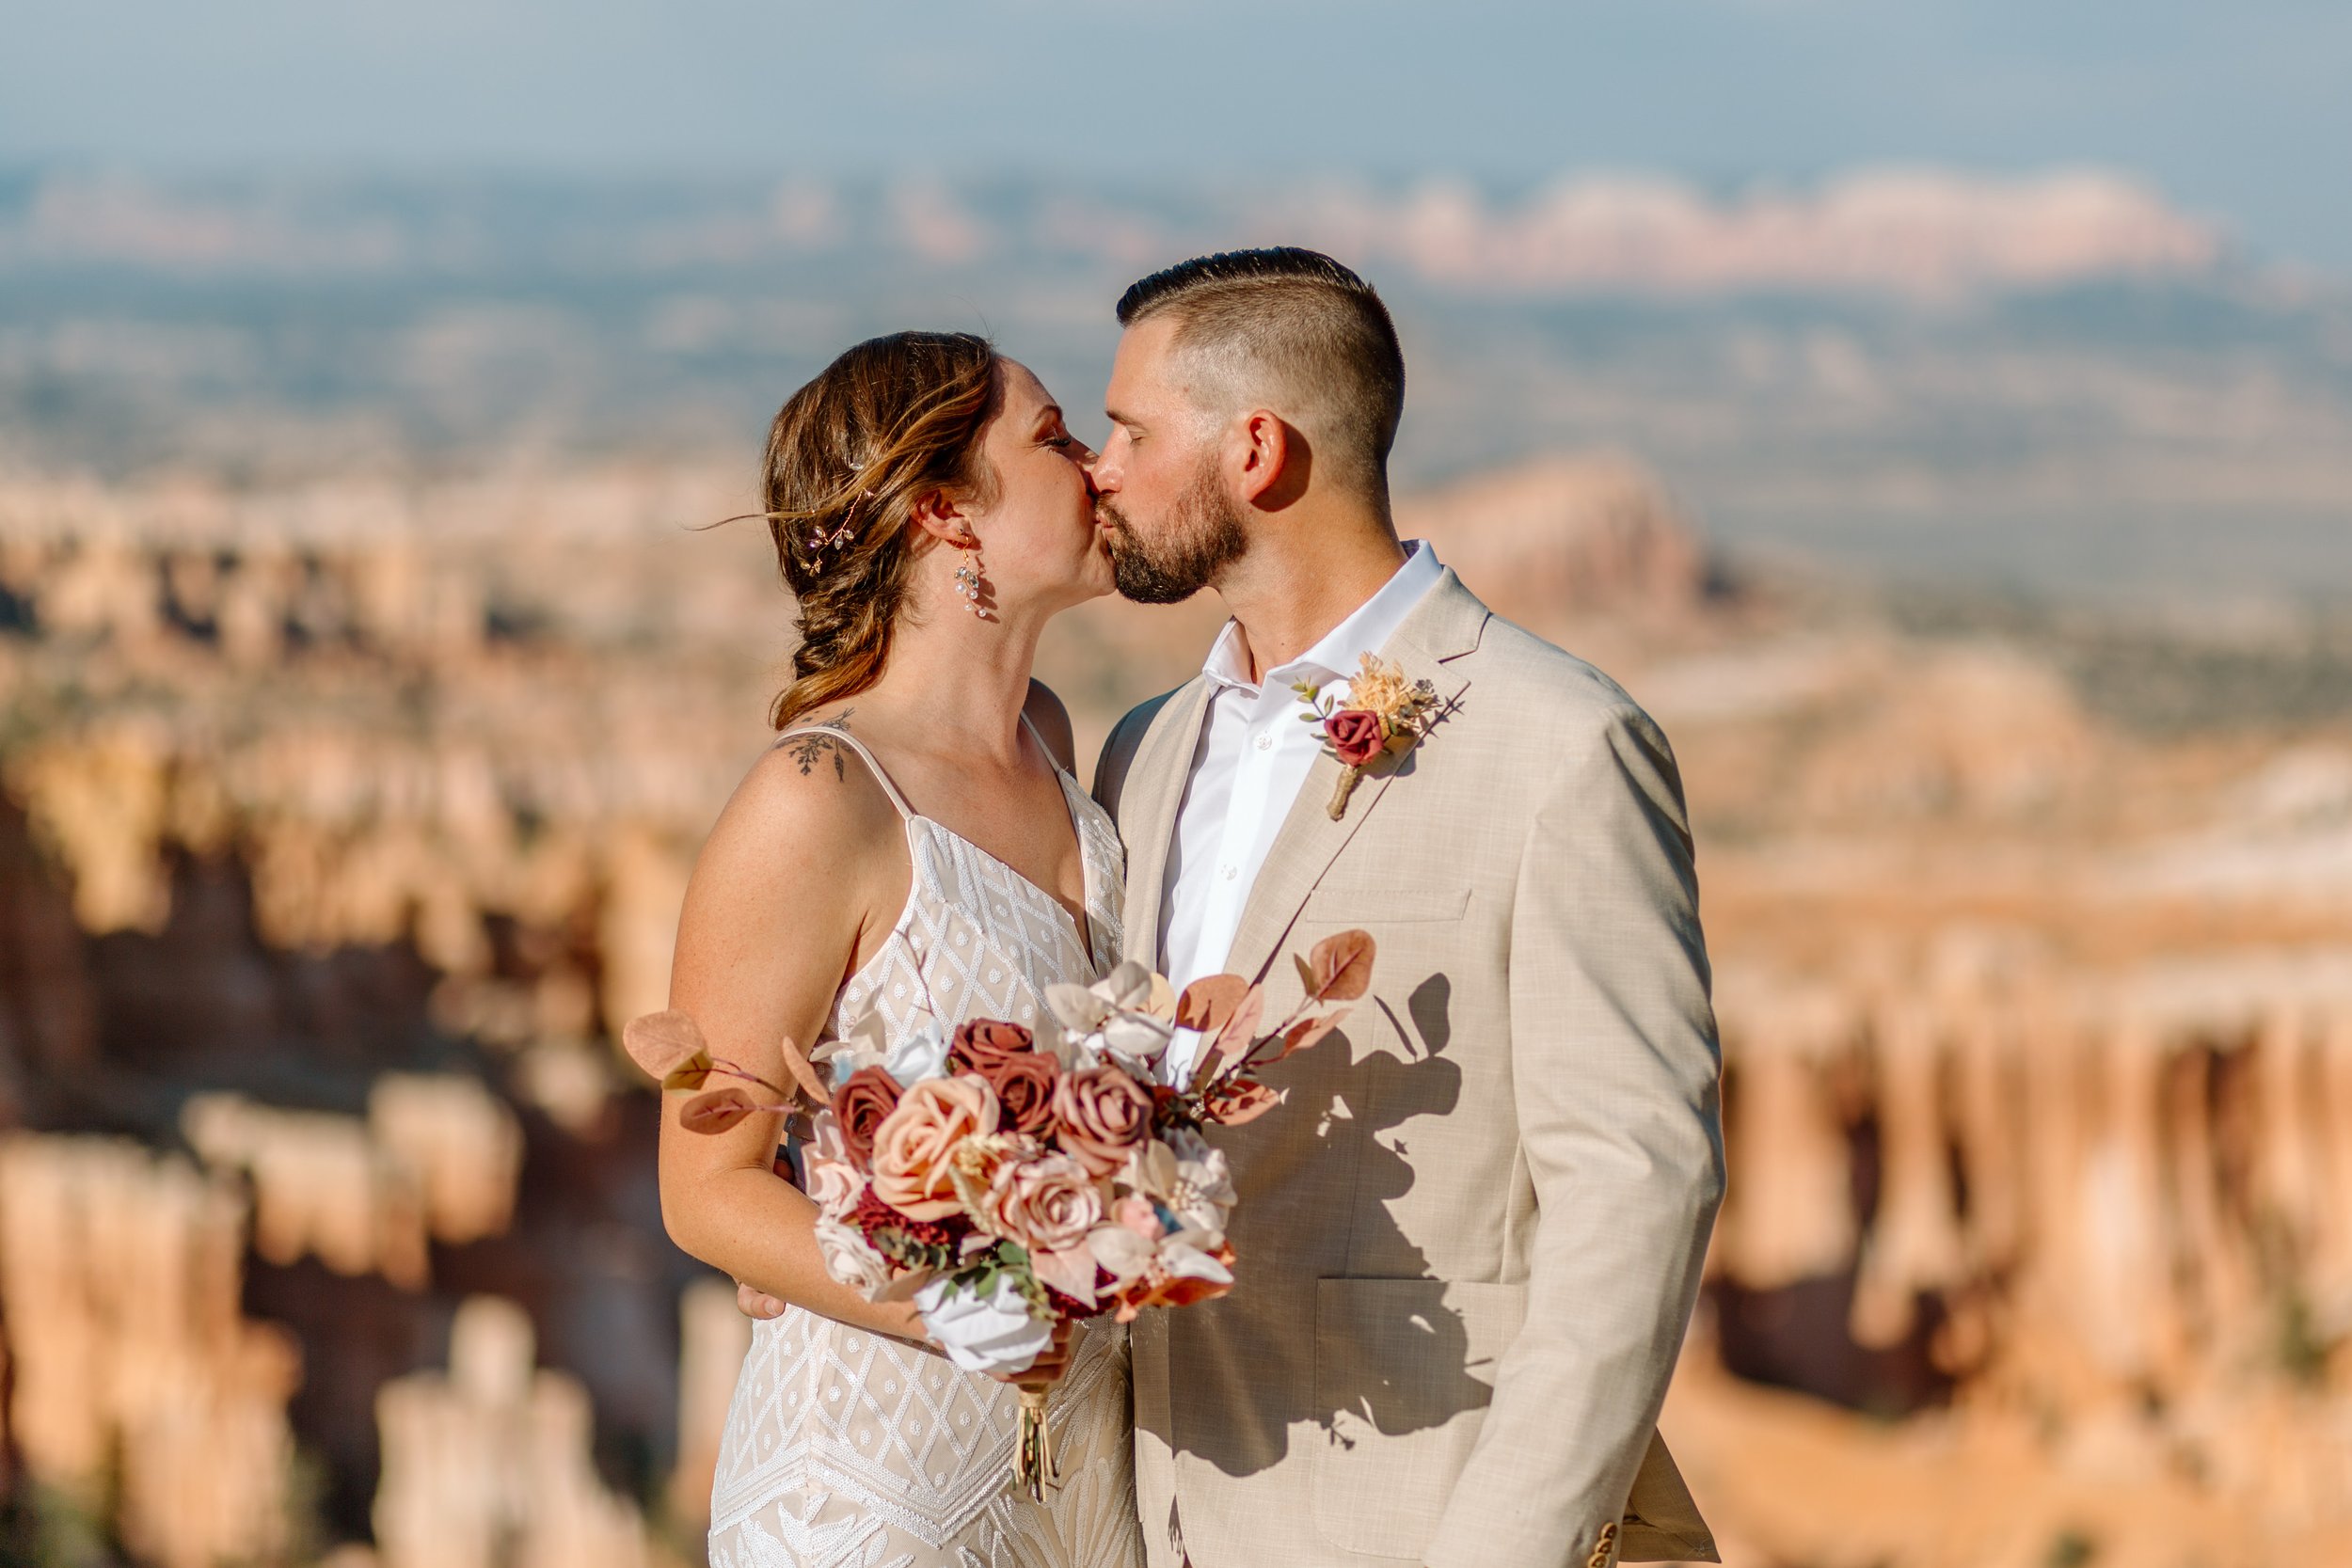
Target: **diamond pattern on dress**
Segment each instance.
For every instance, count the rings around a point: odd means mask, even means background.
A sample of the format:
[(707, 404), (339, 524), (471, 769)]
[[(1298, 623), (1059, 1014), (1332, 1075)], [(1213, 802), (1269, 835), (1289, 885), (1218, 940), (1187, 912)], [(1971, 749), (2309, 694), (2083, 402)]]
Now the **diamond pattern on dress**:
[[(709, 1550), (713, 1568), (1133, 1568), (1144, 1560), (1134, 1497), (1126, 1331), (1104, 1319), (1088, 1323), (1050, 1414), (1063, 1484), (1041, 1507), (1009, 1486), (1018, 1407), (1016, 1391), (912, 1347), (795, 1308), (755, 1326), (726, 1422), (714, 1489)], [(1086, 876), (1086, 932), (1052, 895), (972, 843), (918, 815), (906, 818), (914, 881), (892, 937), (840, 990), (825, 1038), (844, 1035), (870, 1010), (879, 1012), (893, 1042), (932, 1012), (946, 1025), (983, 1016), (1035, 1024), (1049, 983), (1089, 983), (1118, 960), (1123, 856), (1109, 817), (1064, 773), (1060, 781), (1077, 831)]]

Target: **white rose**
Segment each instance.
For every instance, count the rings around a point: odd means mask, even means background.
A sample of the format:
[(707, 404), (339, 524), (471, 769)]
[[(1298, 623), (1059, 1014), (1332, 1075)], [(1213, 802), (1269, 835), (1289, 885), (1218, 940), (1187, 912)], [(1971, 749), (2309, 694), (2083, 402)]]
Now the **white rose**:
[(830, 1214), (820, 1214), (815, 1224), (815, 1231), (829, 1275), (838, 1282), (859, 1291), (870, 1300), (877, 1299), (893, 1278), (891, 1266), (857, 1228)]
[(855, 1072), (868, 1067), (882, 1067), (904, 1089), (925, 1079), (944, 1076), (951, 1038), (935, 1019), (925, 1017), (910, 1026), (905, 1036), (895, 1042), (887, 1042), (888, 1025), (878, 1011), (869, 1010), (846, 1037), (826, 1043), (816, 1051), (811, 1059), (826, 1070), (832, 1086), (837, 1090)]
[(950, 1042), (949, 1035), (935, 1019), (927, 1017), (909, 1028), (905, 1036), (889, 1047), (882, 1065), (902, 1088), (946, 1074)]
[(1031, 1316), (1027, 1302), (1011, 1280), (1000, 1277), (992, 1296), (981, 1300), (967, 1290), (952, 1290), (946, 1279), (935, 1279), (916, 1292), (914, 1300), (928, 1332), (958, 1368), (972, 1372), (1014, 1375), (1028, 1369), (1051, 1342), (1054, 1323)]

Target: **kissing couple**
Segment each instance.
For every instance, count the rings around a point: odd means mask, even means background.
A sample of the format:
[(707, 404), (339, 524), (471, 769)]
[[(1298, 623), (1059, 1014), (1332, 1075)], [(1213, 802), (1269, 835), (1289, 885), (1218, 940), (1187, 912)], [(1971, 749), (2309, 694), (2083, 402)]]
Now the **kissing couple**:
[[(1406, 367), (1391, 315), (1369, 284), (1326, 255), (1284, 247), (1194, 259), (1138, 281), (1120, 301), (1104, 450), (1089, 451), (1035, 374), (974, 335), (907, 331), (855, 345), (784, 404), (766, 446), (764, 503), (803, 638), (771, 719), (780, 733), (728, 801), (696, 863), (680, 919), (671, 997), (719, 1053), (780, 1080), (785, 1041), (910, 1040), (929, 1022), (1039, 1021), (1049, 986), (1092, 983), (1127, 959), (1185, 984), (1228, 970), (1263, 982), (1275, 1015), (1302, 992), (1279, 954), (1359, 927), (1379, 944), (1374, 982), (1340, 1033), (1263, 1073), (1287, 1104), (1258, 1128), (1210, 1132), (1233, 1191), (1234, 1284), (1222, 1299), (1064, 1333), (1025, 1378), (1059, 1377), (1050, 1414), (1061, 1483), (1040, 1501), (1006, 1483), (1020, 1406), (1014, 1387), (949, 1361), (911, 1303), (874, 1300), (834, 1278), (778, 1113), (696, 1137), (667, 1097), (659, 1173), (665, 1225), (679, 1246), (736, 1278), (755, 1324), (718, 1460), (708, 1553), (716, 1568), (1214, 1568), (1416, 1563), (1434, 1568), (1605, 1568), (1618, 1559), (1714, 1560), (1714, 1544), (1655, 1431), (1723, 1187), (1718, 1049), (1681, 781), (1659, 727), (1606, 675), (1497, 615), (1391, 517), (1386, 466), (1402, 411)], [(1030, 676), (1040, 635), (1055, 614), (1110, 593), (1164, 605), (1210, 588), (1231, 613), (1197, 677), (1125, 716), (1084, 788), (1063, 705)], [(1432, 691), (1442, 717), (1406, 746), (1346, 763), (1301, 698), (1396, 675)]]

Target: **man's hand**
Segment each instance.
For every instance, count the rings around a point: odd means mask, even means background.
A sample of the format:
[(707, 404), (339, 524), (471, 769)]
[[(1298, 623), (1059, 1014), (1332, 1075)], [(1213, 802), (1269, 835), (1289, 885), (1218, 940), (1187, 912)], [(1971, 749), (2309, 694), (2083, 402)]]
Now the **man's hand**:
[(744, 1315), (755, 1320), (771, 1320), (781, 1316), (786, 1309), (787, 1304), (779, 1299), (760, 1291), (755, 1287), (738, 1282), (737, 1301), (739, 1308)]
[(1078, 1325), (1074, 1321), (1065, 1319), (1057, 1322), (1051, 1342), (1026, 1369), (1017, 1373), (990, 1373), (999, 1382), (1014, 1385), (1057, 1384), (1069, 1370), (1072, 1343)]

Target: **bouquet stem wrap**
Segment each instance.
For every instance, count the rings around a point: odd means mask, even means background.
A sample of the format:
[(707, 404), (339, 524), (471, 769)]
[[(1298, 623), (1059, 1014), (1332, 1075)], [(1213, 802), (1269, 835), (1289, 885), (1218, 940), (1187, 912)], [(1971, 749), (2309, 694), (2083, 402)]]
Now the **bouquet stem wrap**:
[(1020, 1384), (1020, 1407), (1015, 1466), (1017, 1482), (1033, 1501), (1042, 1502), (1046, 1486), (1058, 1483), (1046, 1414), (1052, 1391), (1051, 1384)]

